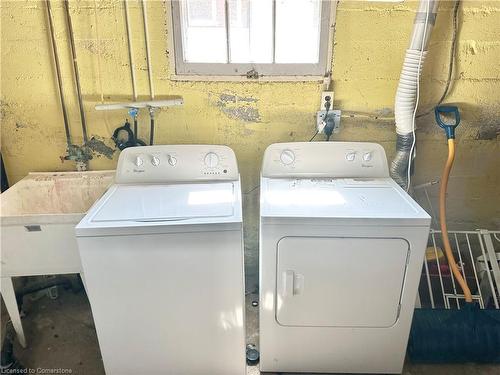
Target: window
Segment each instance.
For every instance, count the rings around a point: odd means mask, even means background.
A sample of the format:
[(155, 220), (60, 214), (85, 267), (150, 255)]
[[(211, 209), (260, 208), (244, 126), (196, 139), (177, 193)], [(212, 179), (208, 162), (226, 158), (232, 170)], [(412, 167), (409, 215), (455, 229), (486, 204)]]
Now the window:
[(249, 78), (255, 78), (259, 76), (322, 76), (326, 73), (329, 49), (331, 1), (312, 0), (172, 0), (173, 37), (175, 54), (175, 71), (177, 75), (245, 76)]

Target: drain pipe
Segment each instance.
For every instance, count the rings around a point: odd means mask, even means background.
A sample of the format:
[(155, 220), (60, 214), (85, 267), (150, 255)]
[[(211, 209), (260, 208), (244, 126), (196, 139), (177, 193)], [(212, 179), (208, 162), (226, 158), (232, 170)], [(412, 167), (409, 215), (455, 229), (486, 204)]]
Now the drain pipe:
[(420, 0), (419, 8), (415, 17), (413, 30), (409, 47), (406, 51), (395, 100), (395, 122), (397, 135), (396, 150), (396, 154), (391, 164), (390, 172), (391, 176), (403, 189), (408, 190), (408, 169), (410, 165), (410, 156), (413, 160), (415, 153), (410, 154), (414, 148), (414, 116), (417, 103), (417, 89), (420, 76), (427, 53), (426, 49), (436, 20), (436, 16), (439, 0)]

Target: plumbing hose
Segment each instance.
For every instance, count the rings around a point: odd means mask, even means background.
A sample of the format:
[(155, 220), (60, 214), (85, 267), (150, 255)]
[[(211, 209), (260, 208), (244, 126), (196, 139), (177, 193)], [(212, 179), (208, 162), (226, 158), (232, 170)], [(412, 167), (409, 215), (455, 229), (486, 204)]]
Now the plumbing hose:
[(446, 195), (449, 176), (452, 168), (455, 156), (455, 146), (454, 139), (450, 138), (448, 141), (448, 157), (441, 178), (439, 198), (440, 222), (444, 248), (449, 265), (456, 280), (460, 286), (464, 294), (466, 303), (472, 303), (472, 295), (466, 281), (460, 272), (454, 256), (452, 252), (447, 229), (446, 218)]
[(416, 50), (408, 49), (405, 56), (395, 99), (395, 112), (396, 132), (400, 135), (407, 135), (413, 132), (413, 114), (416, 104), (417, 90), (417, 86), (425, 59), (427, 55), (427, 51), (422, 51), (422, 58), (420, 62), (420, 58), (421, 50)]

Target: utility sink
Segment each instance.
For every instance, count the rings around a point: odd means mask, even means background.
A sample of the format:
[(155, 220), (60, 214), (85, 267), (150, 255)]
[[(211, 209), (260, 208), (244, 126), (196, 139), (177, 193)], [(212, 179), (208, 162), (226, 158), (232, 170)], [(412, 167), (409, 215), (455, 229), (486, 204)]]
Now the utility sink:
[(31, 173), (0, 195), (1, 207), (0, 215), (1, 221), (1, 277), (70, 273), (80, 273), (81, 269), (74, 228), (87, 211), (114, 181), (114, 171), (88, 171), (86, 172), (63, 172)]

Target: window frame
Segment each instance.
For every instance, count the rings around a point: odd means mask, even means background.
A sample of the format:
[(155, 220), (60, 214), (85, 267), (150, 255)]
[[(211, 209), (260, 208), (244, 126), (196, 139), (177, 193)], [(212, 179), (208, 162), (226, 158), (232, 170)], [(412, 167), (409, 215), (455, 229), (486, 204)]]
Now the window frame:
[(321, 81), (329, 75), (331, 68), (333, 44), (333, 37), (336, 3), (329, 0), (321, 0), (321, 13), (319, 59), (319, 63), (189, 63), (184, 61), (181, 25), (180, 0), (169, 0), (170, 4), (166, 9), (170, 14), (168, 18), (170, 39), (170, 64), (172, 80), (193, 80), (234, 81), (247, 80), (280, 81)]

